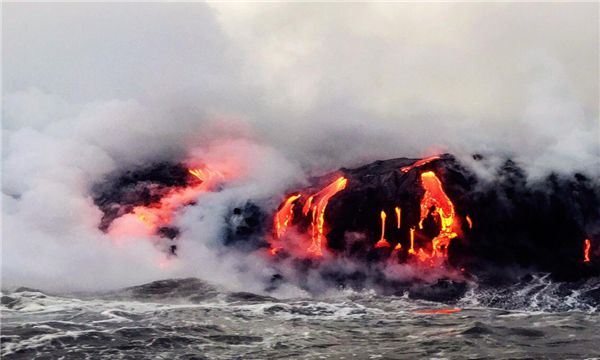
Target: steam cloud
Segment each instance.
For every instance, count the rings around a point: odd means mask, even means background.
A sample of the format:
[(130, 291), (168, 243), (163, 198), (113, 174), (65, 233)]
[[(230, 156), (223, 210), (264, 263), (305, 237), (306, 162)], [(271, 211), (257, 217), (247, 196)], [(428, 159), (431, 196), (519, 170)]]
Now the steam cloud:
[[(533, 177), (552, 171), (567, 172), (580, 171), (598, 177), (600, 166), (600, 135), (598, 119), (598, 3), (559, 4), (274, 4), (245, 6), (229, 4), (8, 4), (4, 6), (2, 261), (2, 286), (25, 285), (48, 289), (90, 289), (111, 288), (175, 276), (197, 276), (235, 288), (251, 289), (272, 274), (258, 255), (227, 253), (220, 248), (224, 213), (238, 202), (284, 193), (288, 187), (302, 182), (305, 176), (373, 160), (446, 151), (465, 157), (474, 152), (512, 157), (525, 166)], [(116, 243), (97, 228), (101, 215), (91, 199), (90, 188), (111, 172), (163, 160), (184, 159), (192, 156), (204, 159), (231, 158), (244, 165), (243, 175), (220, 193), (203, 194), (197, 206), (186, 208), (179, 216), (181, 255), (165, 267), (158, 266), (165, 256), (147, 238), (132, 238)]]

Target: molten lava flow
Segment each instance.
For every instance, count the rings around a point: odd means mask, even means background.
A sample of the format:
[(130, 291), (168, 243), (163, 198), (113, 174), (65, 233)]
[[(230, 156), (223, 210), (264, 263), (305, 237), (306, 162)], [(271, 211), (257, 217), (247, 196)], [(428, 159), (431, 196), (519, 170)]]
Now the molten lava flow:
[(471, 219), (468, 214), (467, 216), (466, 214), (466, 220), (468, 224), (470, 230), (471, 229), (472, 229), (473, 224)]
[(192, 175), (196, 177), (202, 181), (205, 181), (206, 177), (202, 169), (189, 169), (188, 172)]
[[(454, 206), (444, 191), (441, 183), (435, 173), (431, 171), (421, 173), (421, 184), (425, 192), (421, 200), (420, 211), (419, 229), (423, 229), (423, 222), (429, 215), (435, 215), (435, 219), (439, 222), (440, 228), (439, 234), (431, 240), (432, 248), (431, 253), (426, 252), (422, 247), (415, 251), (414, 239), (415, 227), (410, 228), (410, 246), (408, 253), (415, 256), (419, 261), (424, 262), (438, 258), (446, 258), (449, 242), (458, 235), (458, 225), (456, 220)], [(473, 225), (467, 215), (467, 219), (469, 226)]]
[(345, 188), (347, 183), (347, 179), (343, 177), (340, 177), (316, 194), (313, 195), (317, 200), (312, 209), (313, 213), (312, 230), (312, 243), (308, 251), (318, 256), (322, 256), (322, 241), (324, 237), (324, 218), (325, 210), (331, 197), (332, 197), (337, 193)]
[(414, 233), (415, 229), (413, 228), (411, 228), (410, 231), (410, 247), (408, 251), (409, 254), (415, 254), (414, 245)]
[(591, 241), (588, 239), (586, 239), (584, 243), (584, 262), (590, 262), (589, 252), (590, 252), (591, 245)]
[(432, 239), (432, 256), (446, 255), (447, 249), (451, 239), (457, 237), (457, 223), (455, 220), (455, 215), (454, 206), (444, 191), (441, 183), (433, 171), (428, 171), (421, 174), (421, 178), (422, 186), (425, 192), (421, 201), (421, 215), (419, 225), (420, 229), (424, 219), (429, 215), (432, 208), (434, 213), (438, 215), (441, 229), (438, 235)]
[(223, 174), (218, 171), (216, 171), (206, 168), (191, 168), (193, 169), (188, 169), (188, 172), (200, 180), (204, 182), (210, 179), (214, 179), (219, 177), (224, 178)]
[(397, 222), (397, 229), (400, 229), (401, 225), (401, 208), (399, 207), (395, 207), (395, 211)]
[(421, 248), (420, 247), (416, 255), (419, 261), (424, 262), (432, 258), (432, 257)]
[(434, 156), (428, 157), (417, 161), (411, 165), (403, 167), (400, 170), (405, 173), (409, 171), (414, 168), (422, 166), (430, 162), (441, 158), (438, 154)]
[[(324, 237), (324, 223), (325, 211), (329, 201), (334, 195), (345, 188), (347, 183), (347, 179), (341, 176), (318, 192), (307, 197), (302, 208), (302, 214), (307, 218), (310, 211), (311, 227), (310, 234), (311, 244), (308, 249), (308, 252), (316, 256), (322, 256), (322, 244)], [(280, 239), (286, 232), (294, 216), (294, 202), (303, 195), (299, 194), (288, 197), (280, 206), (280, 208), (275, 215), (274, 222), (276, 239)]]
[(312, 202), (314, 197), (312, 194), (307, 200), (304, 205), (302, 211), (305, 217), (307, 215), (311, 208)]
[(379, 241), (375, 244), (375, 248), (388, 247), (392, 246), (388, 242), (384, 237), (385, 233), (385, 229), (386, 213), (382, 210), (380, 214), (381, 220), (381, 236)]
[(288, 225), (293, 218), (293, 209), (295, 200), (296, 200), (302, 196), (298, 194), (289, 196), (283, 203), (279, 210), (275, 216), (275, 222), (274, 226), (276, 231), (276, 237), (279, 238), (284, 234), (287, 229)]
[[(194, 168), (187, 170), (191, 175), (202, 181), (200, 182), (193, 182), (186, 187), (173, 187), (156, 202), (146, 206), (137, 206), (132, 209), (132, 213), (124, 215), (114, 220), (108, 232), (116, 237), (129, 236), (145, 236), (155, 234), (161, 227), (168, 226), (172, 221), (176, 210), (195, 201), (199, 194), (210, 190), (217, 180), (222, 180), (223, 176), (218, 171), (214, 171), (207, 168)], [(146, 225), (145, 229), (141, 229), (135, 224), (140, 222)]]

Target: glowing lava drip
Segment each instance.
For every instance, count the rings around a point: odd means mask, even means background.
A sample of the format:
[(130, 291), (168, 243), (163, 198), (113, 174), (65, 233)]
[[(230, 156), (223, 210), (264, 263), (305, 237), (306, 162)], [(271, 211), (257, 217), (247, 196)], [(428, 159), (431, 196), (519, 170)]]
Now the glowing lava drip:
[[(399, 207), (395, 207), (395, 211), (397, 222), (397, 229), (400, 229), (401, 225), (401, 208)], [(402, 249), (402, 246), (399, 241), (394, 248), (394, 251), (398, 251)]]
[(379, 241), (375, 244), (375, 248), (389, 247), (391, 246), (388, 241), (384, 238), (385, 233), (385, 229), (386, 213), (382, 210), (380, 215), (381, 219), (381, 236)]
[(586, 239), (584, 243), (584, 258), (583, 262), (585, 263), (590, 262), (590, 258), (589, 254), (591, 246), (591, 243), (589, 239)]
[[(310, 216), (311, 220), (311, 244), (307, 251), (316, 256), (322, 256), (322, 245), (324, 237), (324, 220), (325, 210), (329, 201), (333, 196), (346, 187), (347, 179), (343, 177), (340, 177), (318, 192), (309, 196), (304, 204), (302, 210), (303, 216), (308, 216), (308, 212), (312, 212)], [(289, 197), (283, 202), (276, 214), (274, 219), (275, 235), (279, 240), (285, 233), (293, 218), (294, 212), (293, 213), (294, 202), (302, 196), (298, 194)], [(281, 249), (272, 247), (269, 251), (273, 256)]]
[(413, 255), (417, 253), (415, 251), (414, 248), (414, 233), (415, 229), (413, 228), (411, 228), (410, 231), (410, 247), (408, 251), (408, 253)]
[[(439, 220), (440, 230), (439, 234), (432, 239), (432, 250), (431, 254), (424, 253), (423, 249), (419, 249), (418, 259), (423, 261), (440, 256), (445, 258), (447, 254), (447, 249), (451, 239), (457, 237), (458, 225), (455, 216), (454, 206), (444, 191), (440, 181), (433, 171), (428, 171), (421, 174), (421, 180), (422, 186), (425, 191), (420, 205), (421, 213), (419, 224), (419, 228), (423, 229), (423, 222), (431, 213), (436, 214)], [(414, 229), (411, 229), (411, 248), (408, 253), (414, 254)]]
[(469, 229), (472, 229), (473, 225), (472, 221), (469, 215), (466, 215), (466, 220), (468, 224)]

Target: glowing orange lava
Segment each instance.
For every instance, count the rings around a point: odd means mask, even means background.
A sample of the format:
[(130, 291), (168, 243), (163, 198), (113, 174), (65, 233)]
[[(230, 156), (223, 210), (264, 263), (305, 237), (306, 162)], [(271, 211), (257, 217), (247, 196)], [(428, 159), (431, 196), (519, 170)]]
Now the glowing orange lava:
[(192, 175), (196, 177), (202, 181), (205, 181), (206, 177), (204, 174), (204, 171), (201, 169), (189, 169), (188, 172)]
[(409, 171), (414, 168), (422, 166), (430, 162), (441, 158), (440, 157), (439, 155), (433, 155), (435, 156), (428, 157), (417, 161), (411, 165), (403, 167), (400, 170), (405, 173)]
[(375, 248), (389, 247), (391, 246), (388, 241), (384, 238), (385, 233), (385, 229), (386, 213), (382, 210), (380, 214), (381, 220), (381, 233), (380, 240), (375, 244)]
[[(345, 177), (341, 176), (321, 190), (307, 197), (302, 207), (302, 214), (306, 217), (310, 217), (310, 237), (311, 243), (307, 250), (312, 256), (322, 256), (322, 244), (325, 237), (324, 233), (325, 211), (330, 199), (336, 194), (346, 187), (347, 181)], [(293, 207), (296, 200), (305, 195), (297, 194), (289, 197), (281, 204), (279, 209), (275, 215), (274, 221), (275, 235), (276, 239), (280, 239), (287, 231), (294, 215)]]
[(588, 239), (586, 239), (584, 243), (584, 262), (590, 262), (589, 252), (590, 252), (591, 245), (591, 241)]
[(293, 213), (294, 202), (302, 196), (300, 194), (296, 194), (288, 197), (283, 203), (280, 208), (277, 212), (275, 216), (275, 222), (274, 226), (276, 231), (276, 237), (279, 238), (285, 233), (289, 224), (293, 218), (294, 211)]
[(308, 250), (310, 252), (318, 256), (322, 256), (322, 244), (324, 236), (324, 218), (325, 210), (331, 197), (332, 197), (346, 187), (347, 179), (342, 176), (337, 179), (322, 190), (312, 196), (318, 199), (312, 209), (313, 213), (312, 230), (312, 243)]
[(304, 205), (302, 211), (305, 216), (307, 215), (311, 208), (312, 202), (314, 197), (312, 194), (307, 200)]
[(205, 181), (219, 177), (223, 178), (223, 174), (217, 171), (212, 170), (207, 168), (193, 168), (188, 170), (189, 173), (197, 178), (202, 181)]
[[(447, 256), (448, 247), (452, 239), (456, 238), (460, 232), (458, 219), (453, 204), (445, 192), (440, 180), (433, 171), (425, 171), (420, 174), (421, 183), (424, 193), (420, 203), (420, 215), (418, 223), (409, 228), (410, 243), (406, 250), (415, 260), (432, 265), (438, 263), (436, 259), (444, 260)], [(309, 253), (315, 256), (321, 256), (325, 237), (325, 211), (330, 199), (339, 192), (345, 189), (347, 184), (347, 179), (341, 176), (321, 190), (312, 194), (292, 195), (286, 198), (275, 215), (274, 222), (275, 239), (281, 239), (288, 229), (294, 216), (294, 203), (301, 197), (305, 199), (301, 209), (304, 216), (310, 223), (310, 229), (307, 234), (310, 238), (310, 244), (307, 249), (302, 246), (299, 248), (303, 254)], [(424, 239), (424, 233), (415, 234), (417, 227), (423, 230), (423, 223), (430, 216), (439, 227), (439, 233), (431, 240), (431, 246), (422, 247), (415, 243), (415, 235), (420, 239)], [(391, 248), (392, 244), (386, 237), (387, 216), (386, 211), (380, 210), (380, 236), (373, 248)], [(402, 229), (402, 209), (397, 205), (394, 209), (396, 229)], [(440, 158), (439, 155), (415, 162), (410, 169)], [(404, 249), (400, 241), (396, 241), (392, 251), (399, 251)], [(466, 221), (471, 229), (473, 224), (469, 216), (466, 216)], [(408, 171), (406, 167), (401, 171)]]
[[(109, 230), (110, 234), (117, 237), (138, 236), (145, 236), (152, 235), (160, 228), (169, 225), (172, 221), (176, 210), (185, 205), (194, 202), (199, 194), (211, 190), (215, 182), (224, 178), (218, 171), (214, 171), (207, 168), (193, 168), (188, 170), (189, 173), (200, 180), (202, 182), (183, 187), (175, 187), (171, 189), (156, 202), (146, 206), (135, 206), (130, 214), (126, 214), (114, 220)], [(141, 228), (135, 224), (140, 222), (144, 224), (146, 228)]]
[(447, 249), (451, 239), (455, 238), (458, 234), (457, 223), (455, 220), (455, 215), (454, 206), (444, 191), (440, 181), (433, 171), (428, 171), (421, 174), (421, 180), (422, 186), (425, 192), (421, 201), (421, 215), (419, 225), (420, 229), (424, 219), (432, 212), (438, 215), (441, 229), (438, 235), (432, 239), (432, 256), (446, 255)]
[(421, 248), (420, 247), (416, 255), (419, 261), (424, 262), (432, 258), (432, 257)]
[(410, 247), (408, 251), (409, 254), (415, 254), (414, 245), (414, 233), (415, 229), (413, 228), (411, 228), (410, 231)]
[(471, 218), (470, 219), (469, 215), (466, 215), (466, 220), (468, 224), (470, 230), (471, 228), (472, 230), (473, 224)]
[(415, 313), (420, 314), (447, 314), (460, 312), (463, 310), (459, 308), (452, 308), (450, 309), (429, 309), (419, 310), (415, 311)]

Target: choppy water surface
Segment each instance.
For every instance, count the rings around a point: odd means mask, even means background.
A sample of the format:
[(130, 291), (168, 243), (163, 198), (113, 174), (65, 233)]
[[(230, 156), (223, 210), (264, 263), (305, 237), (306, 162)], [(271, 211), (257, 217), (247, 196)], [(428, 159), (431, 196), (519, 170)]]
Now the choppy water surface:
[[(483, 358), (576, 358), (599, 358), (600, 316), (593, 305), (577, 303), (577, 293), (551, 301), (537, 289), (535, 295), (532, 288), (514, 296), (525, 299), (520, 310), (505, 310), (487, 307), (482, 300), (497, 301), (502, 296), (470, 292), (457, 303), (450, 305), (410, 299), (405, 296), (381, 296), (370, 293), (341, 292), (337, 295), (319, 299), (278, 299), (246, 293), (221, 292), (197, 280), (185, 279), (154, 283), (110, 294), (77, 296), (53, 296), (29, 289), (2, 292), (2, 357), (8, 359), (56, 358), (75, 359), (81, 358), (98, 359), (132, 358), (235, 359), (320, 358), (344, 359)], [(460, 307), (463, 311), (447, 314), (420, 314), (420, 310)], [(545, 311), (540, 304), (553, 301), (553, 305)]]

